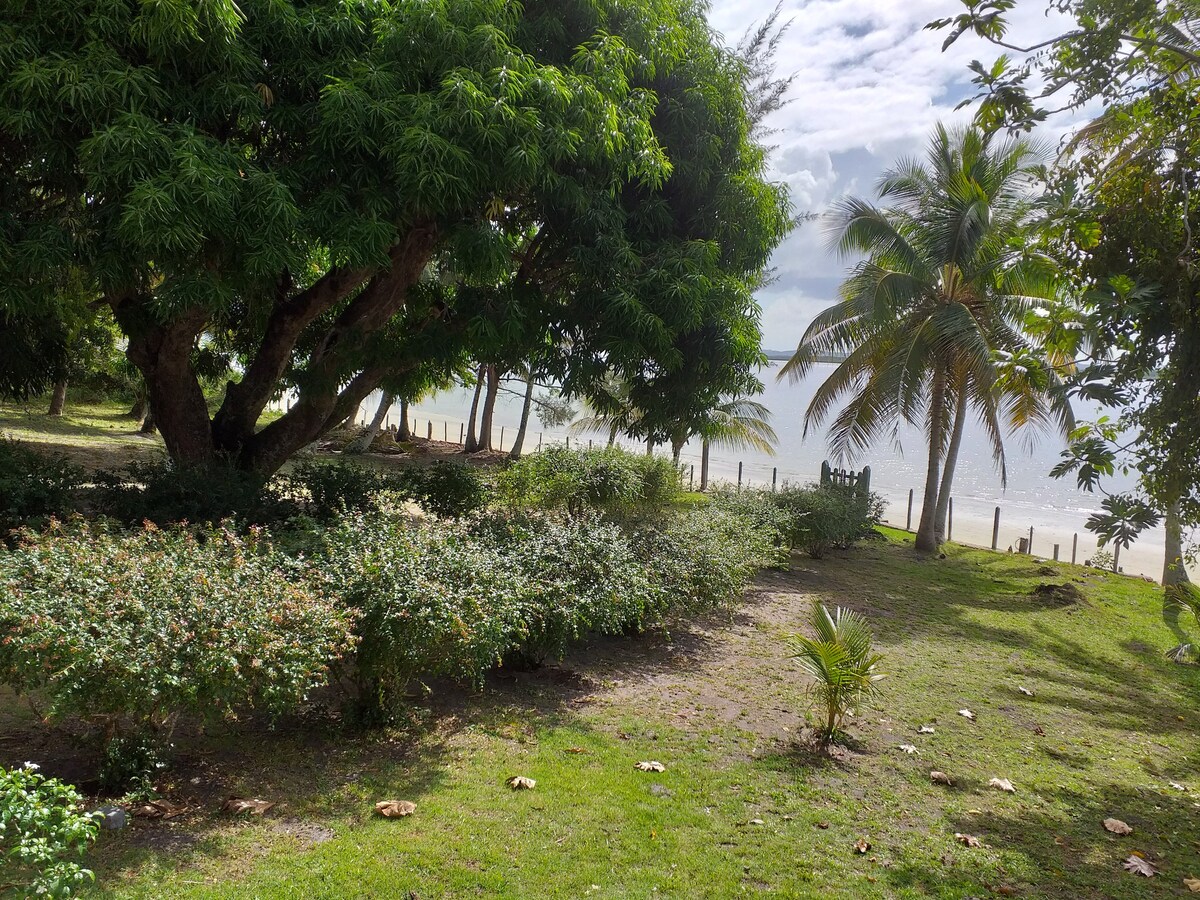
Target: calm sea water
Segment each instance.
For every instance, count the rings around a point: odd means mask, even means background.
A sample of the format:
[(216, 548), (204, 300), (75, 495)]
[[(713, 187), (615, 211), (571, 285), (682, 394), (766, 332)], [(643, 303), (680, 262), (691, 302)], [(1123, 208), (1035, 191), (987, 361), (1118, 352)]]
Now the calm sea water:
[[(1007, 437), (1008, 482), (1003, 488), (979, 423), (968, 423), (954, 483), (953, 539), (967, 543), (990, 546), (995, 507), (1001, 507), (999, 549), (1012, 547), (1033, 528), (1033, 553), (1048, 558), (1059, 543), (1061, 559), (1070, 560), (1076, 535), (1078, 562), (1090, 557), (1097, 545), (1083, 526), (1089, 514), (1099, 508), (1099, 497), (1076, 489), (1072, 479), (1058, 480), (1048, 477), (1064, 446), (1060, 436), (1026, 431)], [(804, 483), (818, 479), (822, 461), (828, 458), (824, 431), (803, 435), (803, 415), (815, 388), (833, 367), (819, 365), (802, 383), (776, 382), (780, 362), (760, 373), (767, 390), (759, 399), (771, 410), (779, 442), (774, 458), (754, 451), (713, 448), (709, 471), (715, 479), (736, 481), (740, 462), (744, 485), (770, 485), (773, 475), (778, 482)], [(871, 466), (872, 488), (886, 498), (888, 522), (904, 527), (907, 520), (908, 490), (914, 490), (913, 528), (919, 519), (927, 453), (919, 429), (901, 432), (898, 446), (877, 446), (847, 467)], [(420, 434), (425, 434), (431, 420), (435, 438), (457, 439), (471, 407), (471, 391), (456, 388), (409, 409)], [(1121, 555), (1120, 563), (1127, 573), (1161, 576), (1164, 534), (1158, 530), (1148, 533)], [(501, 394), (496, 407), (493, 442), (510, 449), (519, 422), (524, 385), (513, 381)], [(525, 448), (566, 441), (567, 429), (544, 429), (533, 413)], [(696, 441), (685, 447), (681, 460), (699, 476), (700, 445)], [(378, 405), (378, 394), (365, 400), (362, 410), (368, 417)], [(1078, 418), (1095, 418), (1097, 408), (1076, 408)], [(631, 449), (645, 450), (627, 439), (618, 442)], [(599, 445), (606, 435), (591, 436)], [(574, 435), (571, 444), (589, 437)], [(395, 423), (399, 412), (395, 409), (389, 421)]]

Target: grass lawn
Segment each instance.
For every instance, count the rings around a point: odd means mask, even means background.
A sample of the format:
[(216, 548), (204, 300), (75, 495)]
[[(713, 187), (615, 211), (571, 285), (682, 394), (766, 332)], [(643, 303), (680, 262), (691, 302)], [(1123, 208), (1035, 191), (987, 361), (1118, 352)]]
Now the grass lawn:
[(69, 402), (62, 417), (51, 417), (46, 414), (47, 398), (36, 398), (26, 403), (0, 402), (0, 436), (38, 444), (53, 452), (61, 453), (88, 470), (115, 469), (162, 451), (163, 445), (159, 435), (143, 435), (138, 432), (139, 423), (128, 417), (129, 404), (101, 403), (78, 404)]
[[(189, 811), (168, 821), (137, 819), (123, 832), (104, 835), (90, 859), (98, 874), (94, 896), (274, 898), (598, 897), (928, 897), (1135, 898), (1185, 895), (1184, 877), (1200, 876), (1200, 757), (1195, 736), (1200, 713), (1200, 668), (1167, 662), (1162, 652), (1178, 641), (1155, 586), (1119, 576), (950, 545), (945, 560), (919, 558), (901, 532), (885, 531), (881, 540), (824, 561), (794, 557), (792, 571), (765, 573), (737, 611), (632, 640), (591, 642), (558, 666), (498, 675), (478, 694), (442, 689), (414, 702), (409, 725), (389, 732), (358, 733), (321, 708), (272, 732), (260, 727), (177, 737), (178, 761), (159, 789)], [(813, 600), (851, 606), (871, 617), (887, 675), (877, 702), (852, 722), (853, 744), (832, 758), (805, 752), (795, 738), (804, 724), (805, 682), (790, 658), (785, 633), (800, 626)], [(11, 716), (0, 715), (0, 756), (6, 764), (33, 758), (53, 773), (87, 763), (59, 739)], [(231, 794), (277, 801), (264, 818), (238, 822), (217, 810)], [(375, 800), (414, 800), (416, 815), (389, 821), (372, 815)], [(1075, 585), (1083, 598), (1066, 604), (1031, 594), (1040, 583)], [(1135, 851), (1153, 862), (1161, 874), (1149, 879), (1124, 872), (1120, 863)], [(537, 779), (535, 790), (510, 791), (504, 779), (517, 774)], [(1134, 827), (1122, 838), (1101, 827), (1110, 815)], [(1015, 795), (987, 787), (992, 777), (1011, 779)], [(640, 760), (660, 760), (664, 773), (635, 771)], [(955, 780), (952, 788), (929, 782), (935, 768)], [(979, 837), (981, 848), (957, 843), (955, 832)]]

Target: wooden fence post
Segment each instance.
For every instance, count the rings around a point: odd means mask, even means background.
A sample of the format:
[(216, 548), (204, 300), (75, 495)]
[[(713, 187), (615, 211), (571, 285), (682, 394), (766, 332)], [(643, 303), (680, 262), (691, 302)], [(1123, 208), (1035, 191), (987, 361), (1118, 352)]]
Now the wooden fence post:
[(695, 468), (694, 464), (690, 466), (689, 479), (689, 490), (694, 490), (694, 476)]
[(1071, 562), (1073, 565), (1076, 564), (1077, 553), (1078, 535), (1076, 532), (1073, 536), (1072, 547)]
[(997, 550), (1001, 511), (999, 506), (995, 506), (992, 538), (991, 547), (992, 551)]
[(1033, 540), (1034, 530), (1033, 526), (1030, 526), (1029, 533), (1027, 549), (1027, 554), (1032, 556), (1032, 546)]
[(947, 532), (946, 540), (948, 541), (952, 540), (953, 507), (953, 500), (951, 496), (948, 500)]
[(1060, 549), (1060, 545), (1056, 542), (1053, 546), (1053, 561), (1059, 561)]
[(906, 531), (911, 531), (914, 496), (914, 490), (910, 488), (908, 496), (907, 510)]
[(465, 430), (465, 423), (460, 423), (460, 437), (459, 444), (465, 446), (465, 436), (464, 438)]
[(503, 444), (505, 428), (502, 425), (501, 429), (499, 442), (498, 447), (499, 451), (503, 451)]
[(743, 478), (743, 463), (739, 460), (738, 471), (738, 489), (740, 490), (742, 486)]

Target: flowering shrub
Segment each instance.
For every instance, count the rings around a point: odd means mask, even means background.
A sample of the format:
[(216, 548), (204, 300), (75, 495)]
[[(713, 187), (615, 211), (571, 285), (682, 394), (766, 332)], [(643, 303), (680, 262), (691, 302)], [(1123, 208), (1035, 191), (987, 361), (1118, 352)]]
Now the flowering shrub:
[(16, 896), (68, 897), (85, 882), (93, 879), (93, 873), (77, 863), (98, 833), (98, 826), (94, 818), (83, 812), (81, 797), (72, 786), (37, 774), (37, 766), (27, 762), (22, 768), (0, 770), (0, 891), (10, 890)]
[(278, 715), (326, 680), (329, 665), (352, 649), (351, 615), (311, 589), (295, 565), (277, 553), (258, 532), (242, 538), (222, 528), (196, 534), (180, 529), (119, 532), (80, 522), (55, 526), (43, 534), (25, 533), (18, 549), (0, 555), (0, 678), (19, 690), (44, 690), (51, 718), (76, 713), (105, 722), (110, 736), (123, 727), (161, 729), (182, 712), (223, 715), (250, 705)]

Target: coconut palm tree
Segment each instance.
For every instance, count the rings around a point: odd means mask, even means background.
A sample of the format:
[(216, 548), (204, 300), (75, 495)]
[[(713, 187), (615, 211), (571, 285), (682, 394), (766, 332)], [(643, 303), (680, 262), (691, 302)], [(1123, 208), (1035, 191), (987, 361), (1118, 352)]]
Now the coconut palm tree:
[(904, 160), (883, 175), (877, 192), (885, 207), (852, 196), (836, 203), (830, 222), (830, 246), (842, 256), (861, 256), (840, 288), (840, 300), (817, 316), (779, 376), (800, 380), (822, 356), (845, 353), (845, 358), (817, 390), (805, 414), (805, 432), (822, 422), (842, 403), (828, 434), (834, 456), (849, 459), (886, 437), (894, 440), (904, 422), (925, 427), (929, 453), (917, 548), (935, 551), (943, 538), (945, 511), (966, 420), (972, 410), (981, 422), (1003, 481), (1006, 473), (1003, 431), (1031, 424), (1070, 427), (1070, 410), (1052, 365), (1025, 330), (1025, 321), (1058, 290), (1049, 260), (1025, 248), (1037, 207), (1033, 191), (1039, 150), (1025, 138), (1001, 138), (972, 127), (937, 126), (924, 161)]
[[(770, 423), (772, 415), (769, 409), (762, 403), (744, 398), (732, 398), (721, 403), (709, 411), (706, 421), (700, 426), (698, 433), (702, 440), (700, 491), (707, 490), (708, 480), (710, 447), (714, 445), (732, 450), (751, 449), (773, 456), (778, 439)], [(678, 449), (674, 455), (678, 462)]]

